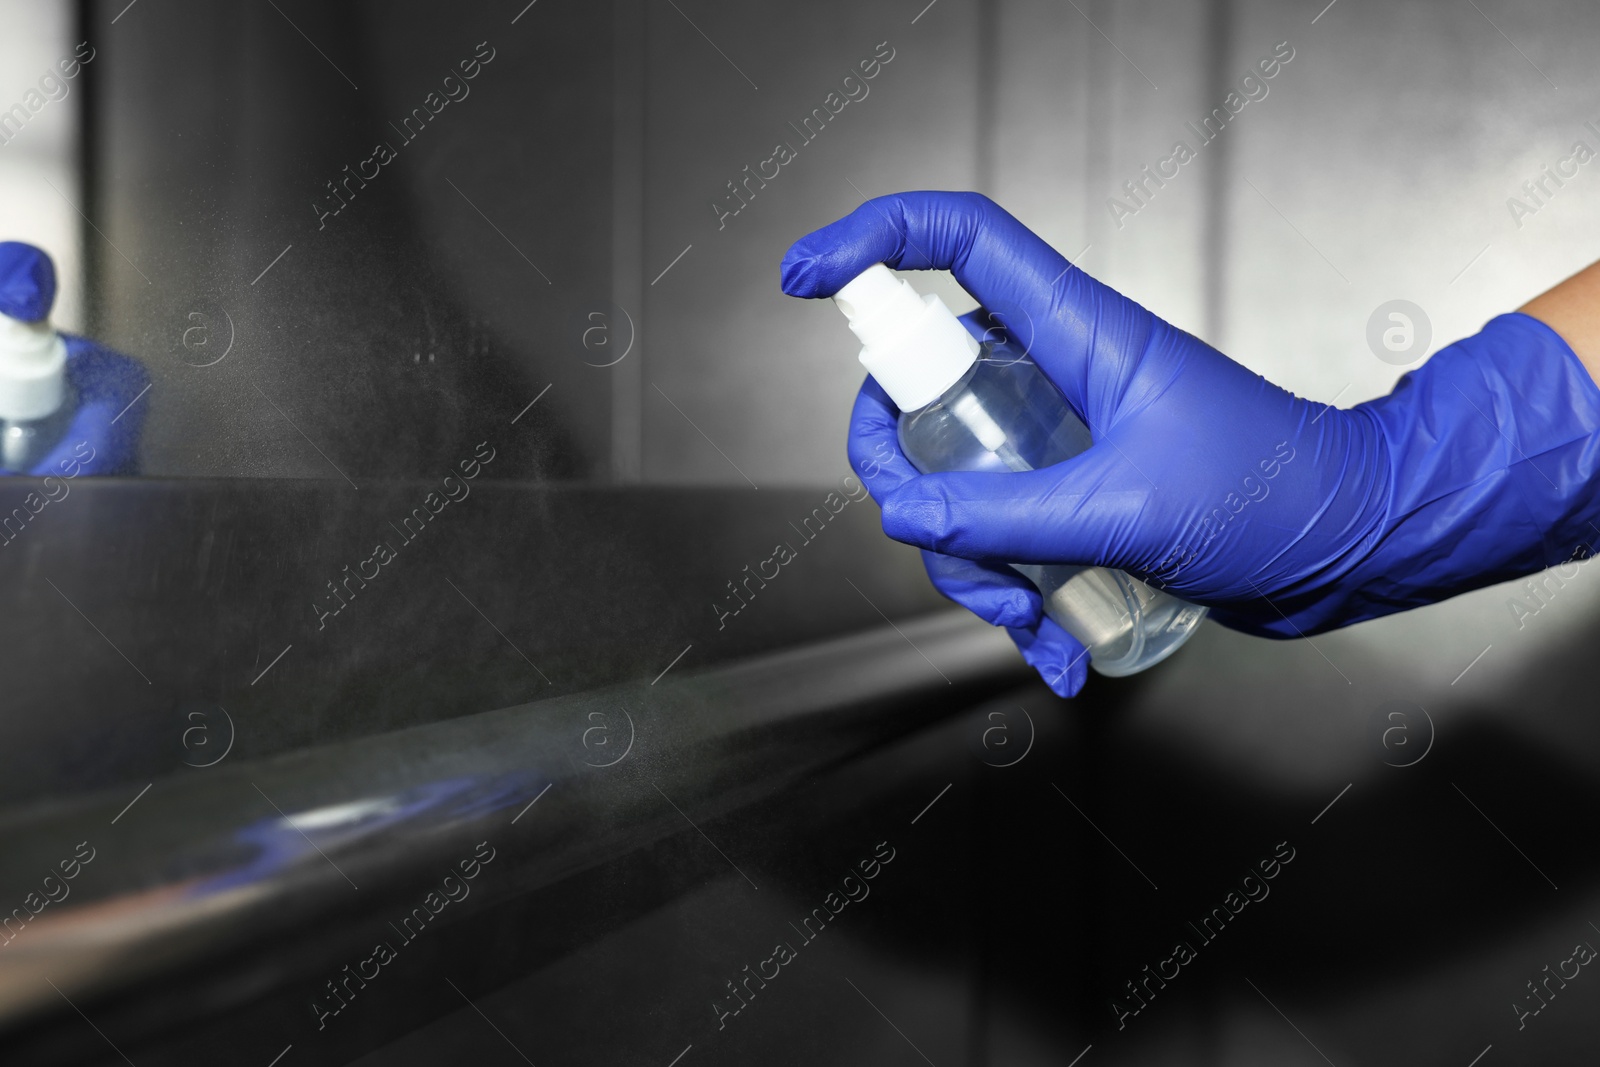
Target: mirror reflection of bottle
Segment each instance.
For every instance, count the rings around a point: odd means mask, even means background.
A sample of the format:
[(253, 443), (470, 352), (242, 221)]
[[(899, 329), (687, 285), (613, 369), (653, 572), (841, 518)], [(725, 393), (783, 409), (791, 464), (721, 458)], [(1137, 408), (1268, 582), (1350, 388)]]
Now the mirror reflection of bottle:
[[(850, 282), (833, 298), (863, 344), (860, 360), (901, 410), (897, 437), (903, 453), (921, 471), (1026, 471), (1058, 464), (1090, 448), (1093, 438), (1056, 387), (1025, 354), (1004, 344), (978, 342), (936, 296), (923, 296), (879, 263)], [(1160, 662), (1188, 640), (1207, 611), (1159, 591), (1120, 570), (1064, 564), (1012, 564), (1041, 591), (1045, 613), (1086, 646), (1096, 672), (1114, 677), (1135, 673)]]
[(61, 440), (71, 422), (75, 400), (65, 375), (66, 351), (64, 341), (47, 319), (29, 323), (0, 313), (0, 470), (13, 474), (31, 472)]

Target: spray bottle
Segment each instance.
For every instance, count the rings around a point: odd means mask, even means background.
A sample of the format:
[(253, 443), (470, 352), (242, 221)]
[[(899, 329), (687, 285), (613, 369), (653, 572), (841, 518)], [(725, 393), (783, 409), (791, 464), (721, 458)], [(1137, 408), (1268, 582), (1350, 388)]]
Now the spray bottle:
[[(936, 295), (923, 296), (880, 263), (854, 278), (833, 298), (861, 343), (860, 361), (901, 411), (897, 436), (904, 455), (923, 473), (942, 471), (1025, 471), (1057, 464), (1091, 447), (1092, 437), (1056, 387), (1025, 354), (1004, 343), (979, 342)], [(1085, 646), (1097, 673), (1121, 677), (1150, 667), (1178, 649), (1203, 620), (1206, 610), (1165, 594), (1118, 570), (1070, 565), (1013, 564), (1043, 595), (1045, 613)]]
[(68, 478), (86, 475), (137, 474), (145, 404), (139, 401), (151, 387), (150, 376), (140, 362), (86, 338), (59, 334), (50, 321), (57, 288), (53, 262), (42, 249), (22, 242), (0, 241), (0, 474)]
[(46, 316), (31, 321), (0, 310), (0, 472), (28, 473), (56, 447), (71, 424), (76, 404), (66, 379), (66, 345)]

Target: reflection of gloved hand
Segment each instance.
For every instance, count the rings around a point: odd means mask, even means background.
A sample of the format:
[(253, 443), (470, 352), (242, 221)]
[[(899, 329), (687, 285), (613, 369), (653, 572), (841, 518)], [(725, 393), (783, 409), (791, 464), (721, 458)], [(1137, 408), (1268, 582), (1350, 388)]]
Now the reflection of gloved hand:
[(1480, 333), (1441, 350), (1384, 397), (1344, 411), (1296, 398), (1084, 274), (987, 198), (973, 194), (922, 192), (880, 198), (793, 245), (782, 264), (783, 289), (794, 296), (827, 297), (873, 262), (908, 269), (948, 268), (1057, 384), (1093, 433), (1096, 446), (1063, 464), (1033, 472), (916, 475), (896, 446), (893, 407), (871, 381), (861, 390), (853, 421), (849, 453), (882, 507), (885, 532), (910, 544), (987, 564), (982, 570), (940, 559), (929, 566), (943, 592), (1028, 641), (1031, 663), (1078, 654), (1040, 622), (1038, 598), (1020, 578), (993, 564), (1016, 562), (1093, 564), (1120, 568), (1187, 599), (1214, 606), (1213, 618), (1248, 632), (1290, 638), (1402, 610), (1561, 562), (1600, 540), (1600, 493), (1594, 492), (1600, 460), (1600, 390), (1564, 341), (1545, 325), (1520, 313), (1496, 317)]
[[(138, 462), (138, 445), (147, 398), (134, 402), (150, 382), (141, 364), (85, 338), (63, 335), (66, 349), (64, 404), (71, 406), (49, 421), (49, 432), (59, 435), (55, 445), (26, 472), (37, 476), (73, 476), (136, 473)], [(55, 270), (48, 255), (36, 247), (16, 242), (0, 242), (0, 313), (23, 324), (47, 322), (56, 292)]]

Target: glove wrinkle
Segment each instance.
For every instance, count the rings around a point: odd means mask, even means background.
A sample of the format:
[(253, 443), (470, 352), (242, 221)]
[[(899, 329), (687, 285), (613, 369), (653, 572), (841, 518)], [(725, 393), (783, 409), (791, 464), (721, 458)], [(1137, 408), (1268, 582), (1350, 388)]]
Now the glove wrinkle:
[[(782, 262), (783, 289), (797, 296), (828, 296), (874, 262), (948, 269), (1008, 337), (1027, 327), (1026, 351), (1090, 428), (1094, 446), (1056, 467), (1024, 473), (917, 475), (898, 448), (895, 408), (869, 379), (852, 414), (849, 456), (881, 508), (885, 533), (926, 550), (929, 575), (943, 594), (1002, 624), (1022, 606), (1004, 565), (1011, 562), (1117, 566), (1213, 611), (1221, 624), (1272, 639), (1303, 636), (1437, 601), (1586, 553), (1600, 540), (1600, 389), (1560, 335), (1524, 314), (1501, 315), (1406, 374), (1388, 395), (1345, 409), (1295, 396), (1081, 271), (989, 199), (973, 193), (909, 192), (875, 200), (794, 244)], [(1083, 648), (1029, 601), (1029, 624), (1006, 627), (1023, 655), (1061, 696), (1077, 692), (1087, 674)]]

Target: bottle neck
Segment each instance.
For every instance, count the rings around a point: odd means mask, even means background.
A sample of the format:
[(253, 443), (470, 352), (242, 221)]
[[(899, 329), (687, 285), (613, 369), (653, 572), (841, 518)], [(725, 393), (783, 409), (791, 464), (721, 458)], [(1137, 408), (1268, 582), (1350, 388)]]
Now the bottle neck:
[(61, 407), (65, 397), (65, 374), (66, 352), (63, 340), (47, 321), (23, 322), (0, 314), (0, 418), (9, 422), (31, 421), (48, 417)]
[(936, 407), (948, 407), (963, 395), (970, 391), (973, 379), (979, 374), (984, 365), (984, 360), (990, 355), (991, 345), (985, 342), (980, 348), (977, 356), (972, 364), (962, 373), (960, 377), (934, 399), (921, 407), (902, 413), (907, 416), (912, 416)]
[(840, 289), (833, 299), (862, 344), (858, 359), (900, 410), (917, 410), (934, 402), (972, 366), (980, 344), (936, 294), (919, 295), (909, 283), (895, 277), (884, 264), (875, 264)]

